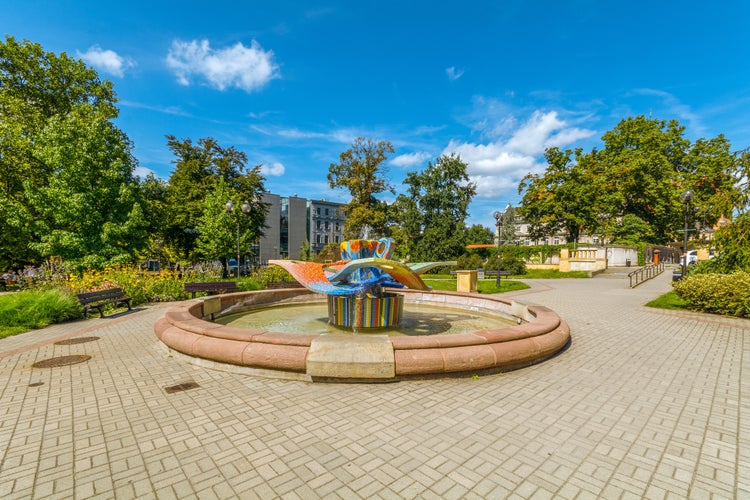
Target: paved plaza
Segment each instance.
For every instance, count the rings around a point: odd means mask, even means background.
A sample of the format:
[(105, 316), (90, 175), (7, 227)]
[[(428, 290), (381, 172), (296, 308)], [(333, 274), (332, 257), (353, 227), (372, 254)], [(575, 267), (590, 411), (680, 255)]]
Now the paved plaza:
[[(378, 384), (325, 384), (262, 378), (202, 368), (169, 356), (152, 331), (154, 323), (171, 304), (135, 308), (133, 312), (58, 325), (0, 340), (0, 498), (729, 498), (750, 498), (750, 321), (647, 308), (642, 305), (670, 289), (670, 272), (631, 290), (624, 272), (577, 280), (530, 280), (531, 289), (509, 294), (519, 301), (551, 307), (570, 324), (572, 341), (568, 349), (542, 364), (502, 374)], [(69, 366), (35, 369), (32, 364), (50, 357), (87, 354), (90, 360)], [(199, 387), (170, 393), (164, 388), (194, 381)], [(99, 337), (89, 342), (59, 346), (58, 341), (83, 337)]]

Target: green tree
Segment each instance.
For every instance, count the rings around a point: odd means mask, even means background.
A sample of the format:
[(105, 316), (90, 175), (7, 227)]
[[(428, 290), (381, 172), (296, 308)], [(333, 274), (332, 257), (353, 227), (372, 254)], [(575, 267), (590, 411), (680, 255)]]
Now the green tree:
[(467, 233), (467, 244), (494, 244), (494, 235), (493, 231), (486, 227), (479, 224), (475, 224), (468, 228)]
[(746, 212), (739, 215), (729, 224), (719, 229), (715, 234), (716, 256), (711, 260), (700, 264), (699, 269), (706, 272), (729, 273), (739, 270), (750, 272), (750, 212)]
[(505, 211), (501, 214), (499, 214), (499, 220), (496, 215), (496, 221), (500, 222), (499, 235), (499, 245), (512, 245), (516, 244), (517, 237), (515, 221), (516, 213), (515, 208), (510, 205), (507, 205)]
[(739, 197), (736, 208), (738, 212), (743, 213), (750, 209), (750, 147), (736, 154), (738, 159), (734, 169), (734, 178), (738, 180), (738, 193)]
[(599, 175), (601, 170), (596, 151), (588, 154), (579, 149), (574, 152), (568, 150), (562, 151), (557, 148), (550, 148), (544, 153), (549, 166), (543, 174), (529, 173), (524, 177), (519, 185), (519, 193), (524, 193), (518, 212), (530, 224), (529, 235), (532, 239), (539, 239), (557, 234), (562, 231), (568, 234), (567, 241), (576, 241), (582, 229), (591, 225), (599, 211), (598, 207), (604, 203), (596, 198), (598, 194), (606, 195), (601, 186), (603, 178)]
[[(221, 260), (226, 273), (227, 257), (236, 255), (238, 240), (237, 228), (239, 222), (239, 241), (240, 255), (247, 255), (251, 244), (259, 237), (257, 225), (252, 224), (249, 214), (244, 213), (241, 207), (245, 200), (238, 197), (242, 195), (236, 190), (231, 189), (223, 178), (219, 178), (205, 197), (203, 203), (203, 210), (197, 224), (198, 236), (196, 243), (196, 250), (197, 256), (206, 260)], [(227, 200), (238, 200), (233, 211), (229, 212), (226, 208)]]
[(330, 164), (327, 179), (331, 188), (342, 188), (348, 190), (351, 196), (351, 200), (346, 207), (347, 219), (345, 225), (345, 232), (348, 237), (359, 237), (364, 227), (369, 226), (378, 234), (385, 234), (388, 222), (388, 207), (386, 203), (377, 199), (376, 195), (385, 192), (390, 192), (395, 194), (395, 190), (385, 176), (387, 172), (383, 164), (389, 154), (395, 151), (390, 142), (386, 141), (375, 142), (368, 138), (358, 137), (349, 149), (340, 154), (339, 163)]
[(468, 215), (468, 207), (476, 191), (475, 185), (469, 181), (467, 166), (457, 154), (440, 156), (435, 163), (430, 162), (423, 172), (409, 172), (404, 182), (408, 187), (408, 195), (400, 195), (395, 204), (400, 210), (399, 221), (408, 239), (408, 256), (413, 261), (433, 261), (455, 258), (463, 254), (465, 250), (467, 232), (465, 222)]
[(49, 167), (46, 184), (34, 186), (30, 180), (23, 185), (35, 214), (34, 232), (38, 234), (38, 240), (29, 245), (43, 257), (58, 256), (70, 261), (81, 262), (88, 267), (98, 267), (108, 262), (115, 263), (133, 262), (139, 249), (145, 247), (148, 227), (141, 204), (138, 185), (133, 176), (134, 160), (128, 138), (105, 116), (101, 116), (97, 108), (81, 104), (66, 114), (52, 117), (38, 136), (33, 149), (36, 157)]
[(707, 225), (713, 224), (717, 219), (742, 203), (742, 198), (737, 186), (737, 171), (741, 155), (730, 152), (730, 143), (722, 136), (710, 139), (699, 139), (693, 144), (683, 137), (684, 129), (676, 120), (664, 121), (639, 116), (624, 119), (612, 130), (603, 134), (604, 148), (586, 153), (579, 149), (575, 153), (551, 148), (546, 151), (548, 166), (544, 174), (528, 174), (518, 186), (524, 197), (519, 211), (531, 225), (531, 237), (537, 237), (553, 234), (563, 228), (571, 240), (576, 240), (581, 230), (594, 234), (601, 231), (603, 214), (613, 220), (631, 213), (650, 226), (650, 231), (641, 231), (643, 235), (651, 234), (654, 242), (663, 242), (676, 238), (683, 207), (678, 193), (691, 188), (695, 193), (693, 205), (696, 209), (695, 217)]
[(692, 205), (696, 208), (698, 218), (708, 224), (712, 224), (724, 213), (728, 213), (737, 201), (736, 180), (732, 175), (737, 158), (730, 150), (729, 142), (722, 136), (710, 139), (699, 139), (693, 144), (683, 137), (685, 128), (676, 120), (665, 121), (640, 116), (623, 120), (611, 131), (604, 134), (603, 138), (605, 145), (600, 158), (606, 166), (605, 174), (617, 197), (619, 204), (616, 215), (634, 214), (651, 226), (655, 241), (662, 242), (675, 238), (684, 207), (679, 198), (679, 193), (687, 189), (693, 190), (695, 194)]
[(299, 255), (299, 260), (307, 261), (311, 261), (311, 248), (310, 243), (306, 238), (302, 243), (300, 248)]
[(248, 201), (252, 208), (248, 218), (248, 228), (258, 235), (262, 234), (267, 209), (260, 200), (260, 195), (265, 191), (264, 184), (265, 180), (260, 171), (260, 165), (246, 170), (247, 155), (233, 147), (225, 148), (221, 146), (212, 138), (201, 138), (196, 145), (190, 139), (178, 140), (175, 136), (167, 135), (167, 144), (177, 158), (174, 162), (176, 166), (170, 177), (166, 197), (169, 224), (164, 229), (164, 240), (184, 258), (194, 259), (199, 234), (198, 225), (204, 214), (205, 206), (204, 200), (208, 193), (214, 190), (218, 181), (222, 180), (237, 197), (236, 202)]
[(616, 225), (613, 231), (613, 236), (612, 243), (616, 244), (625, 245), (629, 244), (632, 245), (641, 242), (648, 242), (653, 240), (653, 234), (652, 227), (638, 216), (633, 214), (625, 214), (622, 218)]
[[(488, 228), (479, 224), (475, 224), (468, 228), (466, 235), (466, 245), (479, 244), (490, 245), (494, 244), (494, 233)], [(496, 247), (489, 248), (485, 248), (467, 249), (467, 255), (478, 255), (483, 260), (487, 260), (492, 255), (496, 254)]]
[(117, 115), (116, 99), (111, 82), (99, 79), (98, 74), (79, 60), (43, 51), (41, 46), (28, 41), (18, 42), (12, 37), (8, 37), (0, 45), (0, 208), (0, 233), (7, 235), (0, 244), (0, 265), (19, 265), (56, 255), (94, 265), (108, 261), (130, 260), (144, 241), (144, 218), (136, 182), (132, 174), (136, 163), (130, 152), (131, 146), (127, 137), (111, 123)]

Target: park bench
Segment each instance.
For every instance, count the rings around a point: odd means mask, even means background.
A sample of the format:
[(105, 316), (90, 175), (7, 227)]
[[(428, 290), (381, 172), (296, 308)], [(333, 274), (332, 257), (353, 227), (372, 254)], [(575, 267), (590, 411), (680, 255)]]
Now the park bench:
[(76, 295), (78, 300), (84, 307), (84, 316), (87, 316), (89, 311), (93, 309), (99, 310), (100, 316), (104, 318), (104, 307), (109, 304), (115, 307), (119, 307), (127, 306), (127, 310), (131, 310), (130, 297), (126, 296), (122, 288), (112, 288), (98, 291), (82, 293)]
[(192, 294), (192, 298), (196, 298), (196, 293), (200, 292), (204, 292), (210, 295), (220, 293), (235, 292), (237, 289), (237, 284), (233, 281), (229, 281), (225, 282), (201, 282), (185, 283), (184, 288), (185, 292), (189, 292)]
[(507, 277), (513, 274), (509, 271), (505, 270), (496, 271), (498, 270), (485, 270), (485, 276), (489, 276), (500, 277), (504, 276)]
[[(506, 278), (512, 274), (510, 271), (504, 270), (484, 270), (484, 274), (485, 278), (490, 277), (497, 277), (499, 281), (504, 275)], [(458, 272), (455, 270), (450, 270), (450, 274), (455, 276)]]

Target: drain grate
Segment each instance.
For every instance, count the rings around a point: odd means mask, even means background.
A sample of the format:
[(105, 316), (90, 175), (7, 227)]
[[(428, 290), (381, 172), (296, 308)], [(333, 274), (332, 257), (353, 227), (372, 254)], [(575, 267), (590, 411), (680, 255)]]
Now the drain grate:
[(29, 384), (28, 387), (38, 387), (44, 385), (44, 382), (34, 382)]
[(188, 390), (200, 387), (199, 384), (193, 381), (188, 381), (176, 385), (170, 386), (164, 388), (165, 392), (169, 394)]
[(67, 339), (59, 341), (54, 343), (56, 345), (69, 345), (78, 344), (95, 341), (100, 339), (101, 337), (91, 336), (89, 337), (80, 337)]
[(63, 356), (50, 358), (36, 362), (32, 366), (35, 368), (49, 368), (67, 366), (87, 361), (92, 357), (88, 355), (70, 355), (68, 356)]

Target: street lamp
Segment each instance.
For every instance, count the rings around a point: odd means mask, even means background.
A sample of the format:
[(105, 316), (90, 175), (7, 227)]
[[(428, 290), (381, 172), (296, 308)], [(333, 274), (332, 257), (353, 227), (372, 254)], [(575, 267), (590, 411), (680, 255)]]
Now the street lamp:
[[(248, 201), (244, 201), (241, 207), (241, 211), (237, 213), (237, 272), (236, 272), (238, 280), (240, 275), (240, 222), (242, 214), (247, 214), (251, 211), (251, 207)], [(228, 213), (234, 213), (235, 205), (231, 199), (226, 203), (225, 207)]]
[[(497, 238), (497, 273), (495, 286), (498, 287), (500, 286), (501, 257), (502, 232), (502, 228), (504, 219), (504, 214), (498, 211), (494, 211), (493, 215), (496, 220)], [(506, 209), (507, 212), (507, 206)]]
[(686, 277), (688, 254), (688, 222), (689, 206), (695, 193), (691, 190), (686, 190), (680, 194), (680, 200), (685, 204), (684, 221), (684, 254), (682, 264), (682, 278)]

